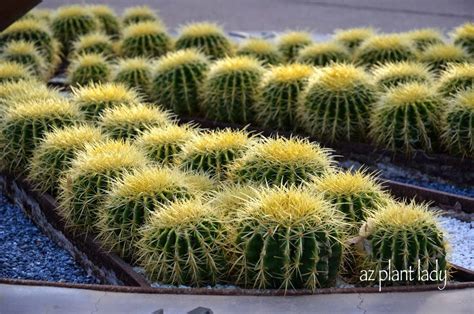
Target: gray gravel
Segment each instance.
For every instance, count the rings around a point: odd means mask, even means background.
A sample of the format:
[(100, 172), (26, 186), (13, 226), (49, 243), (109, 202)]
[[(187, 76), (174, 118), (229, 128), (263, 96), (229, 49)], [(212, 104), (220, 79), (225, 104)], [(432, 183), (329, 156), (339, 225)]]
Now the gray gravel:
[(66, 251), (58, 246), (46, 236), (26, 217), (24, 213), (19, 207), (12, 204), (5, 196), (0, 193), (0, 278), (6, 278), (25, 279), (49, 281), (92, 284), (90, 283), (100, 283), (97, 279), (87, 274)]
[(474, 271), (474, 222), (464, 222), (454, 218), (448, 217), (439, 217), (438, 220), (445, 232), (445, 236), (449, 244), (450, 249), (447, 257), (448, 261), (454, 264)]

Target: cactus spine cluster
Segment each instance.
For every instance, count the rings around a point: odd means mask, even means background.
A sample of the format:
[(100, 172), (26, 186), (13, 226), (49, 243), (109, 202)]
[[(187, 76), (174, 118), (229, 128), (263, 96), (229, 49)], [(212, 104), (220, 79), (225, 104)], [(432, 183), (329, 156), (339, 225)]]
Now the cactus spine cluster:
[(202, 89), (202, 109), (208, 118), (216, 120), (237, 123), (246, 123), (251, 121), (255, 113), (254, 106), (257, 100), (257, 90), (263, 73), (263, 69), (257, 60), (249, 57), (239, 56), (240, 57), (227, 58), (216, 61), (211, 67), (204, 81)]
[(120, 55), (123, 57), (133, 58), (134, 57), (142, 57), (155, 58), (164, 55), (172, 49), (172, 41), (171, 39), (162, 25), (156, 22), (141, 22), (136, 24), (132, 24), (126, 28), (125, 27), (123, 38), (120, 43)]
[(264, 65), (277, 65), (283, 61), (283, 57), (275, 45), (268, 41), (263, 39), (257, 38), (250, 38), (243, 42), (242, 42), (237, 51), (237, 55), (241, 55), (248, 56), (255, 58), (260, 61)]
[(439, 93), (446, 97), (453, 96), (460, 91), (469, 89), (474, 88), (474, 65), (471, 63), (463, 63), (459, 64), (455, 63), (456, 64), (451, 64), (441, 73), (438, 81), (437, 82), (437, 89)]
[(120, 28), (121, 26), (115, 12), (109, 7), (105, 5), (92, 5), (88, 8), (99, 23), (99, 29), (104, 33), (108, 35), (111, 39), (116, 40), (120, 38), (121, 32)]
[(421, 63), (413, 62), (403, 61), (394, 63), (390, 62), (377, 66), (375, 66), (372, 72), (375, 84), (381, 89), (395, 87), (402, 84), (413, 82), (428, 83), (433, 79), (428, 67)]
[(18, 102), (29, 101), (27, 100), (37, 99), (35, 100), (45, 99), (53, 97), (60, 97), (59, 93), (55, 90), (48, 89), (46, 85), (36, 80), (19, 80), (21, 81), (5, 82), (0, 85), (0, 112), (14, 105)]
[(180, 34), (176, 41), (175, 46), (177, 50), (192, 48), (196, 49), (210, 58), (214, 60), (233, 55), (233, 48), (231, 43), (220, 26), (212, 23), (203, 22), (203, 23), (190, 24), (182, 27)]
[(156, 22), (161, 23), (161, 22), (156, 12), (147, 6), (133, 6), (135, 7), (130, 7), (123, 11), (122, 23), (126, 26), (143, 22)]
[(375, 36), (375, 30), (371, 28), (351, 28), (353, 29), (337, 30), (334, 35), (334, 41), (339, 43), (343, 45), (351, 52), (352, 52), (358, 48), (362, 42), (371, 37)]
[(306, 32), (294, 31), (284, 33), (277, 38), (277, 46), (283, 57), (286, 62), (291, 62), (295, 61), (297, 57), (300, 50), (306, 46), (310, 45), (312, 42), (311, 34)]
[(456, 28), (453, 34), (454, 44), (459, 46), (463, 48), (469, 53), (471, 57), (474, 57), (474, 23), (470, 22), (468, 22)]
[(326, 141), (333, 142), (337, 140), (364, 140), (366, 137), (366, 132), (370, 110), (376, 99), (375, 87), (372, 83), (367, 74), (361, 69), (349, 64), (334, 64), (319, 70), (310, 78), (306, 88), (302, 92), (297, 114), (300, 122), (308, 133)]
[(39, 9), (35, 8), (27, 13), (21, 18), (24, 19), (32, 19), (37, 21), (41, 21), (46, 23), (50, 23), (52, 14), (52, 11), (49, 9)]
[(401, 151), (407, 154), (411, 154), (415, 149), (422, 149), (426, 151), (431, 151), (436, 144), (439, 133), (438, 121), (440, 121), (440, 114), (443, 107), (443, 103), (441, 99), (432, 89), (429, 85), (418, 83), (409, 83), (390, 89), (382, 96), (374, 107), (370, 123), (371, 135), (376, 144), (394, 151)]
[(103, 56), (111, 58), (115, 56), (114, 46), (113, 45), (111, 39), (107, 34), (101, 33), (96, 32), (94, 33), (90, 33), (79, 37), (73, 44), (72, 52), (73, 54), (72, 58), (78, 55), (89, 54), (102, 54)]
[(149, 61), (145, 58), (138, 58), (120, 59), (118, 60), (113, 72), (112, 79), (113, 82), (120, 83), (130, 88), (133, 88), (138, 93), (144, 97), (150, 92), (151, 86), (152, 72), (149, 65)]
[(34, 44), (30, 42), (20, 41), (13, 41), (8, 43), (0, 54), (0, 59), (10, 62), (15, 62), (19, 64), (23, 65), (28, 68), (33, 75), (41, 79), (46, 79), (49, 75), (47, 66), (43, 56), (39, 53)]
[(370, 67), (377, 64), (388, 62), (413, 61), (416, 56), (416, 51), (411, 41), (405, 36), (393, 34), (388, 35), (379, 35), (371, 37), (364, 41), (354, 52), (354, 60), (357, 65)]
[(346, 62), (350, 61), (351, 56), (349, 51), (342, 45), (336, 42), (328, 42), (326, 43), (315, 43), (307, 46), (301, 49), (296, 57), (296, 61), (301, 63), (308, 64), (315, 66), (326, 66), (333, 62)]
[(469, 57), (463, 49), (457, 46), (446, 44), (436, 44), (428, 47), (422, 52), (419, 55), (418, 60), (428, 65), (433, 72), (439, 73), (447, 68), (450, 63), (461, 63), (469, 61)]
[(91, 84), (106, 82), (110, 81), (111, 73), (111, 66), (107, 60), (103, 55), (97, 54), (83, 54), (72, 60), (67, 70), (67, 80), (70, 85), (77, 86), (85, 86)]
[(187, 49), (170, 53), (159, 59), (154, 69), (153, 74), (151, 92), (152, 99), (179, 115), (196, 115), (199, 109), (199, 89), (209, 68), (209, 64), (208, 60), (203, 54), (191, 49)]
[(340, 216), (333, 206), (318, 196), (305, 190), (292, 187), (282, 187), (273, 189), (262, 189), (257, 197), (247, 202), (243, 208), (239, 210), (236, 219), (236, 236), (234, 242), (237, 257), (232, 266), (237, 272), (237, 281), (246, 287), (254, 288), (297, 289), (305, 288), (312, 290), (333, 285), (340, 270), (343, 254), (345, 237)]
[(17, 82), (23, 80), (32, 80), (32, 75), (29, 70), (29, 68), (23, 65), (16, 62), (12, 62), (0, 61), (0, 84), (11, 82)]
[(423, 29), (419, 29), (406, 33), (407, 38), (414, 43), (415, 47), (418, 51), (422, 51), (432, 45), (439, 44), (443, 44), (444, 41), (443, 36), (439, 30), (428, 28)]

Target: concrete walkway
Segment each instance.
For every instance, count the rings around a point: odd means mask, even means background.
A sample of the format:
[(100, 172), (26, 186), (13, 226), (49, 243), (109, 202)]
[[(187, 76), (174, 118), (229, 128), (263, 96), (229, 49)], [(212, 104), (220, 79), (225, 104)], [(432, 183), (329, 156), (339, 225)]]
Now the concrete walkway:
[(214, 314), (225, 313), (317, 313), (465, 313), (472, 313), (472, 299), (474, 295), (474, 289), (409, 293), (339, 294), (290, 297), (260, 297), (244, 296), (238, 297), (214, 296), (172, 295), (144, 294), (116, 293), (64, 288), (5, 285), (0, 284), (0, 313), (20, 314), (66, 313), (70, 314), (79, 313), (144, 313), (151, 314), (188, 313), (199, 314), (207, 311), (191, 311), (199, 307), (209, 308)]

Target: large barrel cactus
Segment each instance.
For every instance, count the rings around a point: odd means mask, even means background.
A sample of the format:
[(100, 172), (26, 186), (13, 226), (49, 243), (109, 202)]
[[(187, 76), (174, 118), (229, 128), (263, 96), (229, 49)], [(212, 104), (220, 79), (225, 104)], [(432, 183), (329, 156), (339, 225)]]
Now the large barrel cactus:
[(306, 32), (296, 31), (293, 31), (281, 34), (277, 39), (277, 45), (278, 49), (283, 56), (285, 62), (291, 62), (295, 61), (297, 57), (300, 50), (306, 46), (310, 45), (312, 43), (312, 39), (311, 34)]
[(251, 38), (246, 40), (240, 44), (237, 50), (237, 55), (243, 55), (253, 57), (260, 61), (264, 65), (277, 65), (283, 61), (283, 57), (275, 45), (268, 41), (263, 39), (257, 38)]
[(110, 37), (103, 33), (98, 32), (94, 32), (79, 37), (73, 44), (70, 58), (73, 59), (78, 55), (87, 54), (101, 54), (109, 58), (113, 58), (116, 55), (113, 44)]
[(422, 51), (432, 45), (441, 44), (445, 41), (442, 34), (438, 29), (425, 28), (423, 29), (418, 29), (405, 33), (408, 39), (414, 43), (415, 47), (418, 51)]
[(25, 66), (16, 62), (0, 61), (0, 84), (11, 82), (17, 82), (23, 80), (32, 80), (33, 76), (28, 67)]
[(92, 84), (101, 83), (105, 83), (110, 81), (111, 73), (112, 71), (111, 66), (106, 57), (100, 54), (84, 54), (78, 56), (72, 60), (68, 67), (67, 72), (67, 80), (70, 85), (75, 86), (84, 86)]
[(472, 22), (467, 22), (454, 30), (453, 35), (454, 44), (461, 47), (467, 51), (470, 55), (472, 57), (474, 57), (474, 23)]
[(326, 66), (334, 62), (346, 62), (350, 61), (351, 57), (350, 52), (343, 45), (336, 42), (327, 42), (325, 43), (315, 43), (307, 46), (301, 49), (296, 57), (296, 61), (301, 63), (308, 64), (315, 66)]
[(447, 66), (446, 70), (441, 73), (439, 78), (436, 83), (437, 89), (439, 93), (446, 97), (454, 96), (456, 94), (460, 91), (468, 89), (474, 88), (474, 63), (455, 63)]
[(126, 26), (143, 22), (155, 22), (162, 23), (158, 16), (156, 12), (148, 6), (132, 6), (134, 7), (129, 7), (124, 10), (122, 18), (122, 23)]
[(43, 56), (37, 49), (34, 43), (23, 41), (12, 41), (5, 45), (5, 46), (0, 54), (0, 59), (9, 62), (14, 62), (22, 65), (28, 68), (33, 76), (35, 76), (40, 79), (45, 80), (52, 74)]
[(132, 89), (133, 88), (136, 92), (145, 97), (150, 93), (151, 85), (152, 73), (149, 60), (145, 58), (135, 57), (137, 58), (131, 58), (121, 59), (117, 60), (116, 64), (113, 71), (112, 78), (112, 82), (120, 83)]
[(467, 53), (461, 48), (457, 46), (453, 45), (445, 44), (436, 44), (428, 47), (422, 52), (419, 54), (418, 59), (421, 62), (426, 64), (435, 73), (439, 73), (447, 68), (448, 64), (457, 63), (469, 62), (469, 57)]
[(142, 22), (135, 24), (133, 24), (124, 29), (123, 39), (120, 41), (119, 52), (122, 57), (145, 57), (154, 58), (162, 56), (172, 49), (172, 40), (166, 32), (166, 29), (160, 24), (156, 22)]
[(92, 5), (87, 7), (97, 20), (99, 24), (99, 29), (104, 33), (114, 40), (120, 39), (121, 31), (121, 26), (117, 16), (113, 9), (108, 6), (104, 5)]
[(375, 84), (382, 90), (388, 88), (395, 87), (399, 85), (411, 82), (429, 83), (433, 79), (428, 67), (422, 63), (403, 61), (394, 63), (390, 62), (374, 67), (372, 73)]
[(344, 29), (336, 30), (334, 35), (333, 40), (345, 46), (348, 50), (352, 52), (360, 46), (362, 42), (376, 35), (375, 29), (371, 28), (352, 28), (350, 29)]

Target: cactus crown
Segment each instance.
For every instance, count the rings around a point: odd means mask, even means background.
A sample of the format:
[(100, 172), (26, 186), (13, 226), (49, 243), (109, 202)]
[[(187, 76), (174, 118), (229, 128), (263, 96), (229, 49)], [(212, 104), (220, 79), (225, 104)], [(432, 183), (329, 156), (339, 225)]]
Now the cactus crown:
[(6, 113), (7, 117), (12, 120), (21, 119), (40, 119), (44, 118), (51, 119), (54, 117), (62, 117), (66, 116), (75, 117), (79, 117), (80, 115), (78, 108), (65, 99), (57, 98), (37, 99), (33, 98), (33, 99), (17, 102), (12, 106), (9, 109)]
[(374, 82), (375, 80), (376, 84), (382, 87), (392, 87), (401, 84), (413, 81), (422, 82), (427, 82), (431, 81), (431, 76), (428, 67), (418, 62), (403, 61), (401, 62), (388, 62), (381, 65), (376, 66), (373, 70)]
[(237, 54), (242, 55), (247, 55), (252, 56), (256, 58), (264, 64), (277, 64), (281, 62), (282, 57), (276, 46), (270, 42), (266, 40), (258, 38), (251, 38), (246, 40), (238, 47)]
[(408, 83), (401, 86), (399, 88), (390, 90), (385, 96), (385, 97), (389, 98), (389, 101), (392, 106), (398, 106), (402, 107), (406, 106), (410, 106), (416, 103), (422, 99), (430, 98), (434, 96), (434, 94), (429, 85), (415, 82), (411, 83)]
[(451, 62), (462, 62), (469, 61), (468, 55), (466, 53), (462, 48), (457, 46), (445, 44), (438, 44), (427, 47), (419, 56), (419, 61), (428, 63), (434, 70), (442, 70), (446, 67), (446, 63)]
[(312, 42), (312, 38), (310, 33), (306, 32), (296, 31), (290, 31), (292, 32), (288, 32), (281, 34), (278, 38), (278, 43), (280, 46), (293, 45), (297, 45), (301, 44), (306, 45), (310, 44)]
[(114, 16), (116, 15), (113, 9), (112, 8), (106, 5), (90, 5), (88, 8), (92, 13), (99, 16), (104, 15)]
[(353, 49), (360, 45), (363, 41), (375, 35), (375, 30), (372, 28), (351, 28), (353, 29), (348, 29), (336, 30), (334, 36), (334, 40), (341, 43), (350, 49)]
[(437, 83), (438, 90), (445, 96), (453, 95), (460, 90), (465, 89), (474, 88), (474, 66), (470, 63), (452, 63), (447, 66), (446, 70), (442, 72), (439, 79)]
[(190, 24), (183, 26), (180, 30), (180, 37), (188, 37), (192, 38), (199, 37), (216, 35), (225, 36), (223, 29), (215, 23), (205, 22), (197, 23)]
[(6, 45), (3, 51), (3, 53), (7, 52), (11, 54), (30, 55), (34, 55), (38, 54), (37, 50), (34, 44), (30, 42), (22, 40), (18, 41), (12, 41)]
[(415, 43), (415, 45), (419, 50), (423, 50), (427, 47), (434, 44), (442, 44), (444, 41), (443, 36), (439, 30), (431, 28), (425, 28), (423, 29), (419, 29), (406, 33), (407, 38)]
[(249, 144), (249, 133), (242, 131), (236, 131), (228, 129), (225, 129), (221, 131), (211, 131), (197, 135), (184, 147), (184, 152), (193, 152), (204, 153), (223, 150), (232, 149), (241, 149)]
[(394, 62), (399, 61), (411, 60), (415, 58), (415, 50), (410, 40), (405, 36), (394, 34), (390, 34), (388, 35), (379, 35), (371, 37), (361, 43), (355, 52), (354, 58), (357, 64), (362, 65), (371, 66), (375, 64), (390, 61)]
[(473, 111), (474, 109), (474, 89), (468, 89), (465, 91), (461, 92), (457, 95), (456, 102), (455, 100), (456, 105), (466, 109), (467, 110)]
[(215, 216), (210, 206), (206, 205), (199, 199), (195, 199), (193, 200), (186, 200), (178, 201), (167, 207), (167, 210), (157, 211), (151, 219), (151, 223), (154, 227), (163, 228), (173, 226), (176, 228), (182, 227), (187, 228), (190, 222), (194, 224), (209, 218)]
[(159, 20), (157, 14), (154, 10), (147, 6), (133, 6), (135, 7), (130, 7), (123, 11), (123, 24), (128, 25), (141, 22), (150, 21), (157, 21)]
[(104, 102), (102, 101), (121, 103), (138, 103), (140, 99), (136, 93), (122, 84), (112, 83), (107, 83), (103, 84), (96, 84), (90, 85), (86, 87), (74, 88), (73, 89), (74, 98), (79, 102)]
[(2, 61), (4, 62), (0, 62), (0, 83), (11, 82), (17, 81), (25, 79), (31, 79), (31, 76), (29, 71), (27, 67), (18, 63), (14, 62), (8, 62)]
[(22, 41), (12, 41), (7, 44), (4, 48), (1, 54), (1, 58), (7, 61), (16, 62), (25, 66), (30, 70), (32, 74), (44, 78), (46, 73), (46, 69), (47, 67), (44, 59), (41, 53), (37, 49), (34, 43), (26, 41), (20, 40)]
[(55, 12), (55, 16), (59, 18), (66, 18), (79, 16), (84, 15), (88, 15), (87, 11), (84, 7), (77, 5), (72, 5), (70, 6), (65, 6), (61, 7)]
[(230, 73), (236, 73), (248, 71), (260, 73), (263, 72), (260, 62), (254, 58), (249, 57), (245, 56), (238, 56), (236, 57), (227, 57), (223, 59), (216, 61), (211, 67), (208, 76), (212, 77), (216, 77), (222, 75), (226, 75)]
[(72, 60), (67, 70), (68, 74), (68, 81), (73, 85), (86, 85), (109, 81), (111, 73), (110, 66), (105, 56), (100, 54), (90, 53), (85, 54), (81, 54)]
[(122, 104), (112, 108), (106, 108), (102, 113), (102, 118), (101, 120), (102, 124), (111, 126), (111, 127), (125, 123), (130, 124), (150, 123), (155, 124), (166, 124), (170, 122), (170, 117), (169, 113), (165, 112), (154, 106), (139, 103), (130, 105), (126, 104)]
[(323, 66), (327, 65), (331, 62), (335, 62), (348, 61), (350, 58), (350, 54), (348, 50), (342, 45), (336, 42), (328, 42), (326, 43), (317, 43), (309, 45), (301, 49), (298, 54), (297, 61), (304, 63), (308, 63), (317, 66)]
[(326, 89), (333, 91), (349, 90), (360, 84), (371, 84), (371, 80), (365, 71), (353, 65), (349, 64), (333, 64), (333, 65), (317, 70), (314, 75), (310, 78), (309, 85), (316, 84), (323, 86)]
[(52, 12), (50, 9), (41, 9), (35, 8), (23, 16), (23, 19), (32, 19), (42, 21), (49, 22), (51, 18)]
[(81, 147), (88, 142), (97, 142), (103, 139), (103, 135), (98, 128), (87, 125), (79, 125), (77, 126), (72, 126), (60, 129), (55, 129), (52, 131), (47, 133), (43, 142), (42, 146), (54, 148), (63, 149)]
[(162, 73), (167, 71), (171, 71), (177, 68), (177, 67), (181, 67), (188, 64), (195, 63), (203, 63), (207, 65), (208, 61), (207, 57), (195, 49), (182, 49), (184, 50), (179, 50), (175, 52), (171, 52), (167, 54), (160, 58), (156, 64), (155, 71)]
[(310, 66), (302, 64), (295, 63), (290, 65), (284, 65), (272, 67), (270, 71), (265, 73), (263, 77), (262, 84), (264, 85), (270, 83), (268, 82), (288, 83), (301, 80), (307, 79), (314, 72), (314, 68)]
[(367, 192), (374, 193), (383, 193), (380, 185), (376, 183), (376, 176), (363, 170), (358, 170), (354, 172), (346, 171), (327, 172), (323, 177), (315, 177), (316, 186), (318, 191), (323, 193), (327, 193), (335, 195), (347, 195)]
[(142, 22), (134, 24), (127, 26), (124, 30), (124, 38), (141, 36), (145, 35), (162, 33), (166, 32), (166, 30), (162, 24), (152, 21), (145, 21), (147, 22)]
[(99, 65), (106, 63), (108, 63), (106, 59), (103, 55), (95, 53), (89, 53), (91, 54), (86, 54), (79, 56), (72, 61), (73, 64), (77, 67), (87, 67)]
[(145, 70), (149, 71), (149, 66), (150, 62), (147, 58), (139, 57), (135, 57), (133, 58), (129, 58), (121, 59), (117, 60), (117, 65), (116, 70), (119, 71), (128, 71), (141, 70)]
[(77, 53), (102, 53), (106, 55), (113, 54), (113, 47), (111, 43), (111, 38), (107, 35), (101, 32), (95, 32), (93, 33), (86, 34), (80, 37), (74, 42), (73, 46), (73, 50)]
[(41, 22), (33, 19), (21, 19), (12, 24), (6, 29), (5, 28), (4, 34), (7, 34), (23, 32), (38, 31), (47, 34), (51, 34), (47, 25), (47, 24)]

